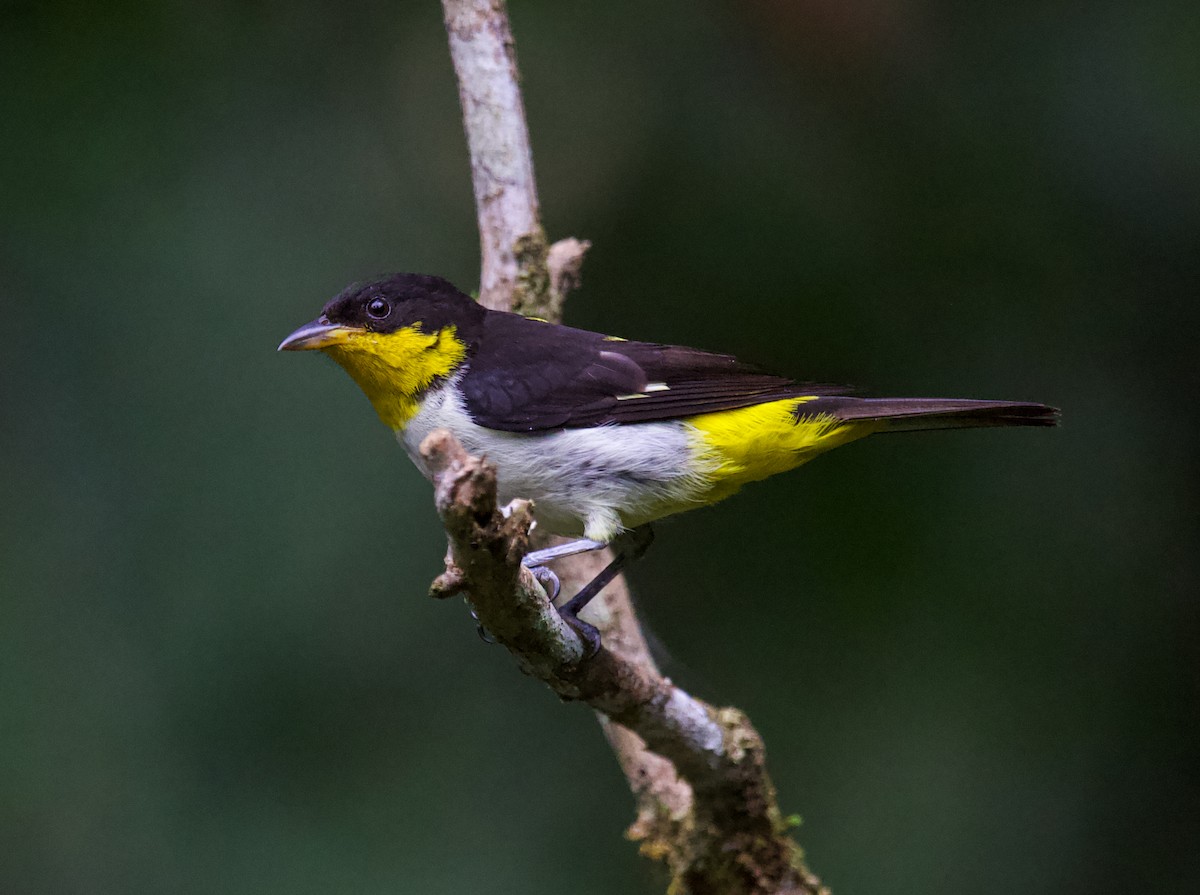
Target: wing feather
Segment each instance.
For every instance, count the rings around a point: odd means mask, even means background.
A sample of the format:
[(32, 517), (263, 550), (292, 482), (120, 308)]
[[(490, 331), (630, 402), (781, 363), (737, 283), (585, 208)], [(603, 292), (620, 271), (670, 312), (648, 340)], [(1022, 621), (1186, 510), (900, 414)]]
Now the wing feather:
[(826, 385), (803, 384), (764, 372), (729, 356), (690, 348), (642, 342), (610, 340), (603, 335), (497, 312), (489, 316), (460, 385), (470, 414), (481, 426), (504, 431), (527, 432), (669, 420), (791, 397), (840, 394), (846, 390)]

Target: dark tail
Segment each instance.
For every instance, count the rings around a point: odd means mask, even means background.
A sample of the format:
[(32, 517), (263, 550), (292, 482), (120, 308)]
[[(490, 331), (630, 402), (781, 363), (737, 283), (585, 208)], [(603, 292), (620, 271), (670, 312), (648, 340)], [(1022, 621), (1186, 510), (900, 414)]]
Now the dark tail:
[(964, 399), (823, 397), (800, 405), (796, 410), (804, 415), (827, 413), (843, 420), (878, 420), (886, 422), (885, 432), (985, 427), (1018, 426), (1056, 426), (1059, 419), (1059, 410), (1044, 404)]

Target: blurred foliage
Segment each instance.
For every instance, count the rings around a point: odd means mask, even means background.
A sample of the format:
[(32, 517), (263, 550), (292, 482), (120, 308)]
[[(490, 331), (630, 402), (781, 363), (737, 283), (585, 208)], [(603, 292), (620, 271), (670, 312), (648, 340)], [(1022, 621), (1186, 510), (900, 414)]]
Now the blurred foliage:
[[(632, 579), (673, 674), (702, 695), (747, 709), (765, 735), (784, 808), (802, 812), (801, 842), (834, 892), (1195, 891), (1199, 885), (1197, 785), (1197, 285), (1200, 280), (1200, 69), (1192, 4), (949, 3), (924, 0), (513, 2), (547, 228), (596, 243), (568, 322), (631, 336), (722, 348), (801, 377), (857, 383), (874, 392), (1038, 399), (1066, 408), (1062, 430), (931, 434), (869, 441), (712, 509), (670, 522)], [(588, 712), (559, 704), (478, 640), (464, 608), (423, 598), (442, 553), (428, 491), (347, 377), (314, 356), (276, 356), (273, 346), (348, 281), (395, 269), (438, 272), (471, 289), (478, 264), (469, 175), (438, 3), (185, 1), (88, 3), (6, 3), (0, 15), (0, 289), (6, 337), (0, 360), (0, 891), (19, 893), (656, 893), (663, 882), (620, 836), (632, 803)]]

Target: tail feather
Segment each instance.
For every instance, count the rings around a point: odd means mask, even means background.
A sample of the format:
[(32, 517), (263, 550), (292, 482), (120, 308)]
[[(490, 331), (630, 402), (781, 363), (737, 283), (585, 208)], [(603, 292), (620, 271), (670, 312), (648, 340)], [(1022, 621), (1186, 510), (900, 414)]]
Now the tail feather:
[(886, 424), (883, 430), (888, 432), (964, 428), (1016, 426), (1056, 426), (1059, 419), (1059, 409), (1037, 403), (960, 399), (903, 398), (859, 398), (830, 396), (803, 403), (797, 407), (797, 415), (828, 414), (845, 421), (876, 420)]

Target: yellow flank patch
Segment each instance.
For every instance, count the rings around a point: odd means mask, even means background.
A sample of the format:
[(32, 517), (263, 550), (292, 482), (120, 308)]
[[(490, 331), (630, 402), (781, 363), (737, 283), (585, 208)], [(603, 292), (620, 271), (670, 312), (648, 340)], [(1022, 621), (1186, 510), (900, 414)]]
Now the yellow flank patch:
[(435, 380), (447, 376), (459, 365), (466, 355), (466, 345), (457, 337), (454, 325), (432, 334), (423, 333), (415, 324), (384, 335), (364, 330), (349, 332), (341, 342), (322, 349), (345, 369), (368, 397), (381, 420), (393, 430), (402, 429), (417, 412), (421, 395)]
[(743, 485), (795, 468), (821, 453), (867, 435), (879, 428), (874, 421), (847, 422), (828, 415), (795, 418), (794, 410), (813, 397), (800, 397), (769, 402), (744, 408), (699, 415), (686, 420), (695, 432), (693, 450), (700, 465), (707, 468), (708, 491), (702, 497), (708, 502), (716, 502), (736, 492)]

